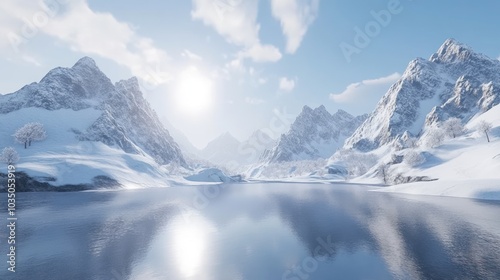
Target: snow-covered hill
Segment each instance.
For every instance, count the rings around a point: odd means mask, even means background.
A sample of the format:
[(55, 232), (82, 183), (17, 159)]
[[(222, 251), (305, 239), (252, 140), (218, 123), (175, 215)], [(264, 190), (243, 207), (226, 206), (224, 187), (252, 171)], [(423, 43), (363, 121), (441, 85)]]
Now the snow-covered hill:
[[(382, 190), (386, 191), (417, 194), (469, 197), (500, 200), (500, 105), (497, 105), (485, 113), (477, 116), (466, 125), (467, 133), (459, 137), (447, 140), (437, 147), (433, 148), (423, 147), (416, 147), (416, 151), (424, 156), (423, 161), (415, 166), (410, 166), (404, 162), (392, 165), (387, 172), (392, 176), (400, 175), (413, 177), (424, 176), (438, 180), (430, 182), (421, 182), (391, 186)], [(482, 120), (491, 124), (492, 128), (489, 134), (490, 142), (488, 142), (485, 134), (477, 130), (477, 126)], [(400, 154), (404, 155), (409, 152), (403, 149)], [(361, 181), (368, 181), (363, 179)]]
[(263, 161), (268, 163), (304, 160), (312, 160), (320, 158), (328, 158), (335, 152), (337, 148), (342, 147), (346, 138), (350, 136), (359, 125), (366, 119), (366, 115), (355, 117), (342, 110), (340, 110), (333, 115), (328, 112), (324, 106), (313, 109), (305, 105), (302, 111), (291, 126), (290, 130), (280, 138), (279, 143), (272, 149), (268, 151), (263, 156)]
[(411, 61), (403, 75), (388, 91), (368, 118), (354, 133), (346, 142), (345, 148), (356, 148), (362, 151), (369, 151), (388, 143), (401, 136), (407, 131), (411, 136), (419, 136), (425, 127), (445, 120), (451, 117), (457, 117), (465, 123), (478, 113), (487, 111), (495, 105), (500, 103), (500, 61), (485, 56), (474, 52), (471, 48), (452, 39), (448, 39), (428, 60), (420, 58)]
[[(86, 57), (81, 59), (72, 68), (57, 68), (52, 70), (38, 83), (32, 83), (13, 93), (0, 96), (0, 112), (2, 123), (0, 137), (0, 147), (12, 146), (17, 149), (21, 157), (17, 170), (39, 178), (44, 178), (56, 186), (71, 184), (93, 184), (96, 178), (109, 178), (116, 181), (118, 186), (131, 187), (164, 185), (167, 172), (161, 165), (172, 164), (187, 167), (182, 152), (142, 95), (136, 77), (113, 84), (99, 69), (91, 58)], [(21, 145), (15, 143), (12, 134), (25, 123), (34, 121), (42, 123), (47, 131), (47, 139), (26, 149)]]

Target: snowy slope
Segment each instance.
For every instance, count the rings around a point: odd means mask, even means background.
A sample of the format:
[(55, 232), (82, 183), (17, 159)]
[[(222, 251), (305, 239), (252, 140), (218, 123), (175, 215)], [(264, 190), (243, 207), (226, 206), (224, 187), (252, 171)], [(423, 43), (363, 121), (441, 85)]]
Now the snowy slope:
[(425, 127), (439, 121), (443, 121), (451, 117), (459, 118), (465, 123), (477, 113), (486, 111), (495, 105), (500, 103), (500, 61), (485, 56), (474, 52), (471, 48), (452, 39), (448, 39), (428, 61), (420, 58), (411, 61), (399, 81), (392, 85), (370, 116), (354, 133), (346, 142), (345, 148), (356, 148), (363, 151), (373, 150), (401, 136), (407, 131), (414, 136), (418, 136)]
[(271, 150), (267, 151), (263, 158), (263, 162), (280, 162), (302, 160), (312, 160), (320, 158), (329, 158), (335, 151), (335, 150), (343, 145), (346, 138), (350, 136), (353, 132), (364, 120), (366, 116), (355, 117), (344, 111), (340, 110), (333, 115), (328, 112), (324, 106), (313, 109), (305, 105), (302, 111), (291, 126), (290, 130), (280, 138), (279, 143)]
[[(2, 130), (0, 141), (0, 147), (10, 146), (15, 147), (21, 159), (16, 165), (16, 171), (25, 172), (41, 181), (46, 181), (56, 186), (66, 185), (91, 184), (96, 176), (106, 176), (115, 180), (124, 187), (129, 188), (163, 186), (167, 184), (165, 180), (166, 175), (152, 158), (146, 156), (126, 153), (117, 147), (110, 147), (100, 142), (84, 141), (77, 141), (74, 131), (86, 129), (99, 118), (101, 111), (91, 108), (75, 111), (68, 109), (62, 109), (51, 111), (39, 108), (25, 108), (2, 115)], [(28, 149), (24, 149), (22, 144), (15, 143), (12, 133), (23, 124), (32, 121), (37, 121), (43, 124), (47, 132), (47, 139), (41, 142), (35, 142)]]
[[(419, 148), (428, 155), (425, 162), (415, 167), (408, 166), (403, 163), (391, 167), (391, 173), (400, 173), (406, 176), (427, 176), (439, 180), (431, 182), (423, 182), (391, 186), (382, 190), (387, 191), (417, 194), (468, 197), (473, 197), (483, 199), (493, 199), (500, 200), (500, 104), (486, 112), (472, 119), (466, 126), (469, 132), (463, 136), (445, 141), (442, 145), (433, 149)], [(487, 142), (485, 135), (476, 130), (476, 126), (482, 120), (491, 123), (493, 128), (490, 133), (491, 142)]]

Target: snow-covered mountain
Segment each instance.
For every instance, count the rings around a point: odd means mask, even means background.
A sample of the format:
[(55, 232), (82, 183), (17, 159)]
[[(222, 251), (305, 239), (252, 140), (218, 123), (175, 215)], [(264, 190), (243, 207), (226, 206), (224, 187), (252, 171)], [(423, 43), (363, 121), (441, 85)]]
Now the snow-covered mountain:
[(238, 148), (241, 143), (232, 135), (228, 132), (226, 132), (216, 138), (207, 144), (207, 146), (200, 152), (200, 156), (204, 159), (216, 164), (223, 165), (227, 163), (228, 161), (233, 160), (237, 157), (238, 153)]
[(38, 83), (33, 83), (11, 94), (0, 96), (0, 114), (5, 114), (26, 108), (40, 108), (52, 111), (63, 109), (69, 109), (76, 111), (92, 108), (101, 112), (97, 120), (83, 131), (74, 131), (76, 137), (82, 141), (98, 141), (110, 146), (117, 146), (127, 153), (142, 154), (148, 154), (160, 164), (176, 162), (184, 165), (184, 159), (181, 151), (177, 145), (142, 95), (136, 78), (119, 81), (114, 86), (105, 74), (101, 72), (93, 60), (88, 57), (83, 57), (72, 68), (56, 68), (52, 70)]
[[(19, 165), (28, 173), (51, 179), (55, 185), (66, 184), (88, 183), (92, 175), (113, 177), (115, 171), (123, 175), (137, 171), (129, 179), (136, 177), (136, 183), (140, 185), (140, 174), (154, 174), (159, 182), (164, 174), (158, 169), (160, 165), (172, 163), (182, 166), (186, 165), (182, 152), (142, 95), (136, 78), (120, 81), (114, 84), (99, 69), (91, 58), (83, 57), (71, 68), (54, 68), (40, 82), (27, 85), (13, 93), (0, 96), (0, 114), (3, 121), (0, 146), (17, 146), (11, 136), (15, 130), (27, 122), (34, 121), (42, 123), (47, 131), (47, 140), (25, 150), (18, 146), (21, 157)], [(120, 178), (114, 178), (120, 183)]]
[(262, 130), (256, 130), (249, 138), (241, 142), (228, 132), (225, 133), (219, 136), (207, 144), (205, 148), (199, 152), (199, 156), (203, 159), (218, 165), (231, 169), (240, 169), (246, 165), (256, 163), (267, 149), (271, 149), (275, 144), (277, 142)]
[(459, 118), (465, 123), (478, 113), (487, 111), (495, 105), (500, 103), (500, 61), (485, 56), (474, 52), (471, 48), (452, 39), (448, 39), (428, 60), (418, 58), (410, 62), (402, 77), (392, 85), (368, 118), (354, 133), (346, 142), (345, 148), (356, 148), (362, 151), (369, 151), (388, 143), (401, 136), (407, 131), (414, 136), (419, 136), (425, 127), (452, 117)]
[(352, 135), (355, 129), (366, 119), (366, 115), (355, 117), (342, 110), (338, 110), (332, 116), (323, 105), (314, 109), (304, 106), (302, 111), (291, 126), (289, 131), (281, 136), (278, 144), (273, 148), (265, 153), (262, 158), (264, 162), (278, 162), (302, 160), (312, 160), (320, 158), (328, 158), (335, 152), (337, 148), (342, 147), (346, 138)]

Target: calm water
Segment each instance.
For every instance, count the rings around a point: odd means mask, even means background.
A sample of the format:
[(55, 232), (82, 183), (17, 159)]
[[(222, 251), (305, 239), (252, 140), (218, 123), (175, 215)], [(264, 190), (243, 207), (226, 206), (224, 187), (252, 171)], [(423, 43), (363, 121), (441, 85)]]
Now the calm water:
[[(68, 193), (24, 193), (18, 195), (17, 270), (16, 274), (6, 271), (6, 230), (1, 230), (0, 243), (3, 258), (0, 279), (211, 279), (215, 280), (234, 279), (287, 279), (292, 280), (315, 279), (500, 279), (500, 203), (451, 198), (395, 195), (367, 191), (364, 187), (341, 185), (273, 184), (255, 184), (136, 190), (132, 191)], [(5, 209), (1, 209), (1, 217), (6, 217)], [(7, 201), (3, 193), (0, 199)]]

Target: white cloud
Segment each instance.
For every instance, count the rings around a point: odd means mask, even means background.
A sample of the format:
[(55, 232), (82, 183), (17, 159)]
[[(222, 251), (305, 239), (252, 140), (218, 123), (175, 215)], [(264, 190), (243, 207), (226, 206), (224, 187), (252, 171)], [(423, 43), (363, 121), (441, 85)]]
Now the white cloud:
[(258, 43), (258, 38), (259, 26), (256, 22), (258, 7), (258, 0), (233, 1), (215, 0), (193, 0), (193, 9), (191, 12), (192, 19), (202, 20), (205, 25), (212, 26), (216, 31), (230, 42), (237, 45), (249, 46)]
[(242, 59), (237, 59), (239, 58), (235, 59), (234, 59), (227, 63), (226, 64), (226, 69), (228, 69), (239, 72), (246, 72), (246, 67), (245, 67), (243, 62)]
[(265, 103), (266, 102), (262, 99), (247, 97), (245, 99), (246, 104), (247, 103), (253, 105), (257, 105)]
[(269, 45), (265, 45), (257, 44), (239, 53), (239, 56), (245, 58), (251, 58), (256, 62), (275, 62), (280, 60), (282, 56), (282, 55), (279, 50), (275, 46)]
[[(12, 48), (16, 47), (20, 48), (33, 37), (40, 33), (56, 38), (63, 43), (68, 45), (73, 51), (91, 55), (97, 55), (111, 60), (130, 69), (132, 73), (150, 84), (155, 85), (167, 82), (171, 76), (163, 70), (169, 66), (167, 53), (156, 47), (151, 39), (138, 35), (128, 23), (118, 21), (111, 13), (93, 12), (85, 0), (76, 0), (72, 1), (62, 0), (46, 1), (50, 4), (39, 4), (45, 2), (23, 0), (21, 1), (3, 1), (0, 5), (0, 17), (2, 21), (3, 31), (7, 32), (10, 44)], [(31, 33), (25, 31), (31, 29)]]
[(296, 84), (296, 83), (295, 79), (290, 79), (286, 77), (281, 77), (279, 81), (279, 89), (283, 91), (287, 91), (287, 92), (291, 91), (295, 88)]
[(330, 94), (330, 99), (338, 103), (359, 103), (357, 102), (369, 103), (371, 102), (376, 104), (381, 97), (386, 93), (390, 86), (398, 80), (402, 75), (398, 73), (393, 73), (393, 74), (383, 77), (375, 79), (366, 80), (348, 85), (344, 91), (340, 93), (336, 94)]
[(258, 0), (192, 0), (193, 6), (191, 13), (192, 18), (196, 20), (201, 20), (204, 24), (213, 28), (230, 43), (244, 48), (244, 50), (238, 53), (238, 57), (246, 58), (250, 58), (256, 62), (274, 62), (281, 59), (281, 53), (277, 47), (270, 45), (264, 45), (260, 42), (259, 35), (260, 26), (257, 22), (258, 6)]
[(191, 60), (199, 61), (203, 60), (202, 57), (186, 49), (181, 53), (181, 56), (187, 58)]
[(35, 57), (28, 55), (24, 54), (26, 55), (22, 55), (22, 60), (24, 60), (24, 61), (32, 64), (36, 66), (41, 66), (41, 64)]
[(283, 33), (287, 37), (286, 51), (292, 54), (296, 52), (300, 45), (309, 27), (313, 22), (317, 16), (319, 4), (319, 0), (272, 0), (271, 3), (272, 13), (274, 17), (280, 21)]

